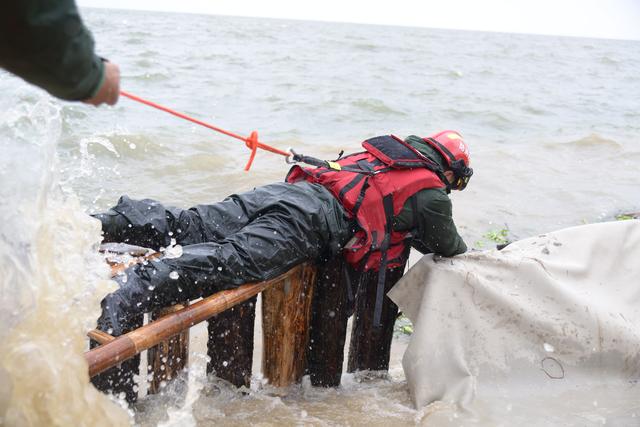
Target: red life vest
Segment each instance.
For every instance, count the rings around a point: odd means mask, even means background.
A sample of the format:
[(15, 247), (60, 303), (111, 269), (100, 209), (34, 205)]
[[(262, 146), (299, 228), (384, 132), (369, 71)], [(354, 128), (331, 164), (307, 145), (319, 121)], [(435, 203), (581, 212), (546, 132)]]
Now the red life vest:
[(407, 238), (408, 232), (398, 232), (393, 230), (393, 217), (398, 215), (409, 198), (420, 190), (431, 188), (444, 188), (445, 184), (436, 172), (441, 172), (436, 164), (396, 136), (380, 136), (364, 141), (362, 145), (366, 151), (347, 156), (335, 162), (328, 162), (329, 167), (305, 168), (294, 166), (287, 175), (286, 182), (295, 182), (305, 180), (323, 185), (339, 200), (351, 218), (355, 218), (360, 228), (345, 249), (345, 257), (349, 263), (364, 270), (379, 269), (382, 276), (387, 268), (402, 266), (406, 260)]

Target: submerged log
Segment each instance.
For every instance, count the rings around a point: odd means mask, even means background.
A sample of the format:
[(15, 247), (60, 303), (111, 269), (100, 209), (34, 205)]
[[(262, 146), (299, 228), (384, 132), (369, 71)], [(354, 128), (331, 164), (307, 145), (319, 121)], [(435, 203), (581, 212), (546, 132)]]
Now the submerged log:
[(214, 373), (217, 377), (228, 381), (237, 387), (245, 386), (249, 389), (252, 371), (254, 339), (255, 306), (257, 297), (252, 298), (213, 317), (208, 322), (208, 333), (207, 352), (210, 360), (207, 366), (207, 373)]
[(308, 353), (308, 362), (307, 371), (313, 386), (330, 387), (339, 387), (343, 368), (344, 348), (349, 313), (348, 306), (348, 291), (350, 290), (344, 257), (338, 256), (319, 265), (314, 291)]
[(264, 338), (263, 353), (263, 373), (271, 385), (278, 387), (285, 387), (300, 380), (305, 372), (306, 351), (308, 343), (311, 306), (316, 269), (308, 264), (304, 264), (298, 268), (297, 273), (289, 275), (277, 285), (265, 289), (262, 295), (263, 307), (263, 334)]
[(366, 370), (378, 371), (383, 370), (388, 370), (389, 366), (391, 344), (393, 336), (394, 323), (398, 313), (398, 307), (385, 295), (404, 274), (404, 266), (386, 271), (385, 294), (382, 308), (381, 327), (374, 327), (374, 309), (377, 295), (376, 288), (379, 272), (373, 271), (362, 273), (361, 282), (357, 292), (354, 318), (349, 353), (347, 371), (352, 372)]
[(195, 303), (181, 310), (166, 316), (154, 322), (120, 336), (108, 343), (104, 344), (85, 353), (85, 358), (88, 364), (90, 377), (94, 376), (116, 365), (161, 342), (178, 334), (184, 330), (253, 297), (265, 289), (283, 280), (283, 278), (294, 277), (301, 274), (303, 267), (298, 266), (279, 277), (268, 281), (244, 285), (234, 289), (219, 292)]
[[(189, 329), (186, 329), (177, 335), (161, 342), (156, 346), (149, 348), (147, 355), (147, 364), (148, 368), (152, 374), (148, 389), (148, 394), (157, 394), (166, 383), (177, 376), (188, 364), (189, 348)], [(188, 302), (183, 304), (179, 304), (151, 313), (149, 317), (150, 322), (158, 319), (182, 309), (188, 305)]]

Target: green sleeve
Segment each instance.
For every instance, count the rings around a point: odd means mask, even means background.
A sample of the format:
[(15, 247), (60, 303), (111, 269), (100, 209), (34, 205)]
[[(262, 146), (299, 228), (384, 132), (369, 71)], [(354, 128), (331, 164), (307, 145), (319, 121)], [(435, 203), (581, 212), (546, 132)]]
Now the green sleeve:
[(0, 18), (0, 66), (17, 75), (27, 81), (44, 89), (56, 97), (67, 100), (82, 100), (93, 97), (103, 82), (104, 68), (102, 61), (94, 52), (94, 41), (89, 31), (84, 25), (73, 0), (12, 0), (4, 3)]
[(452, 206), (451, 201), (445, 191), (441, 189), (427, 189), (419, 192), (406, 202), (404, 208), (394, 220), (394, 231), (405, 231), (410, 230), (413, 235), (412, 246), (417, 250), (423, 253), (434, 253), (444, 256), (453, 256), (465, 252), (468, 248), (458, 233), (452, 215)]

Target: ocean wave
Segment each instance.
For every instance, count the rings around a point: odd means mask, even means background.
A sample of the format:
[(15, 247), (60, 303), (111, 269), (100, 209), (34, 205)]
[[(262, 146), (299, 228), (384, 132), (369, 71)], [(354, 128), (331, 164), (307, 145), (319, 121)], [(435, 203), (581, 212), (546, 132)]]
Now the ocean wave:
[(369, 99), (356, 99), (349, 104), (362, 110), (378, 114), (390, 114), (395, 115), (406, 116), (406, 113), (392, 108), (382, 101), (378, 99), (367, 98)]
[(140, 81), (149, 81), (154, 82), (166, 80), (170, 79), (172, 77), (165, 73), (161, 72), (155, 72), (151, 73), (146, 73), (126, 76), (128, 79)]
[(549, 114), (549, 112), (541, 108), (533, 106), (534, 105), (525, 104), (521, 106), (521, 108), (524, 112), (540, 116)]
[(546, 148), (554, 149), (565, 148), (575, 148), (579, 149), (590, 148), (617, 149), (621, 149), (622, 145), (614, 140), (603, 137), (597, 134), (591, 134), (591, 135), (575, 140), (563, 142), (550, 142), (542, 144)]
[(376, 44), (370, 43), (359, 43), (352, 45), (353, 49), (371, 52), (375, 52), (380, 50), (380, 46)]
[(599, 59), (600, 64), (617, 65), (621, 62), (620, 61), (614, 58), (605, 55)]

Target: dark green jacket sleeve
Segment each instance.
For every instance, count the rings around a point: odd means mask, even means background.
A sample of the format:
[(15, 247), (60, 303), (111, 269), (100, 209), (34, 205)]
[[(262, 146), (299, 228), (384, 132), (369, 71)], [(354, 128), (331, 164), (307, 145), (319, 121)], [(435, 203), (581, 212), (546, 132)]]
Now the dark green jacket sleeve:
[(0, 15), (0, 66), (29, 82), (43, 88), (56, 97), (67, 100), (82, 100), (93, 97), (101, 85), (104, 75), (104, 67), (101, 60), (94, 52), (94, 42), (90, 33), (83, 23), (73, 0), (10, 0), (3, 3)]
[(458, 233), (452, 217), (452, 206), (451, 201), (445, 191), (441, 189), (427, 189), (419, 192), (410, 198), (394, 221), (394, 231), (405, 231), (410, 230), (413, 235), (412, 246), (417, 250), (423, 253), (434, 253), (444, 256), (453, 256), (465, 252), (468, 248)]

